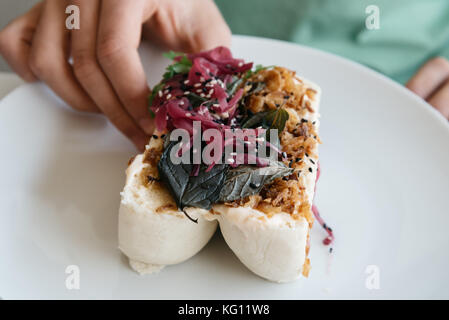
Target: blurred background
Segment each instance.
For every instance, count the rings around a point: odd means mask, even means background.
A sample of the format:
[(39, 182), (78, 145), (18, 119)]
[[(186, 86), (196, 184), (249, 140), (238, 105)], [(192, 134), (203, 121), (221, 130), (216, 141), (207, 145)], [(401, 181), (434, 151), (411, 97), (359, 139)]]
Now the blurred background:
[[(421, 65), (433, 57), (438, 56), (449, 58), (449, 0), (283, 0), (214, 0), (234, 34), (244, 34), (290, 41), (331, 52), (363, 64), (403, 84), (416, 72)], [(0, 5), (0, 28), (4, 27), (7, 23), (33, 6), (39, 0), (1, 0)], [(379, 29), (370, 30), (365, 26), (370, 14), (369, 6), (375, 6), (379, 12)], [(11, 70), (0, 56), (0, 72)]]
[[(32, 7), (36, 3), (40, 0), (2, 0), (0, 3), (0, 29), (1, 29), (12, 20), (16, 17), (25, 12)], [(9, 67), (2, 57), (0, 55), (0, 71), (11, 71)]]

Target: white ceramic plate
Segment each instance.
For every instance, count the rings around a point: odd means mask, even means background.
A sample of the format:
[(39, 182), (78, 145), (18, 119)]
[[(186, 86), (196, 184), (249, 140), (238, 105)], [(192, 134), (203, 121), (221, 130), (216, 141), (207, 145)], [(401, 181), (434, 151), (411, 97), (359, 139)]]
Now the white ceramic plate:
[[(319, 84), (323, 89), (321, 135), (324, 142), (321, 148), (322, 177), (318, 186), (317, 203), (325, 219), (335, 230), (336, 240), (332, 256), (320, 241), (326, 236), (316, 223), (312, 233), (311, 255), (312, 269), (309, 278), (288, 284), (270, 283), (254, 275), (243, 266), (225, 244), (219, 233), (197, 256), (182, 264), (166, 268), (159, 274), (141, 277), (131, 270), (117, 248), (117, 214), (127, 161), (136, 151), (102, 116), (85, 116), (70, 110), (42, 84), (24, 85), (5, 98), (0, 105), (0, 298), (61, 298), (214, 299), (244, 299), (449, 298), (449, 211), (448, 206), (449, 184), (449, 123), (424, 102), (397, 84), (366, 68), (335, 56), (300, 46), (277, 41), (247, 37), (235, 37), (233, 52), (237, 56), (266, 65), (276, 64), (290, 68)], [(155, 84), (159, 79), (167, 62), (156, 49), (143, 48), (142, 53), (150, 84)], [(79, 266), (80, 289), (67, 290), (66, 281), (72, 273), (66, 274), (66, 268), (71, 265)]]

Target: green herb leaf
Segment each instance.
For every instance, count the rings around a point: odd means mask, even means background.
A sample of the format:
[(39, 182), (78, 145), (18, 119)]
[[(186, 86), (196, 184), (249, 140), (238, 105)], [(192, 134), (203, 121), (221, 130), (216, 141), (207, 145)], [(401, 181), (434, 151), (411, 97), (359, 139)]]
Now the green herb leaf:
[[(183, 73), (187, 73), (189, 72), (192, 65), (192, 61), (189, 60), (186, 55), (182, 54), (180, 54), (184, 56), (182, 56), (181, 60), (174, 63), (166, 68), (166, 71), (163, 76), (164, 79), (169, 79), (173, 77), (174, 75)], [(179, 56), (180, 55), (176, 55), (175, 57)]]
[(256, 128), (260, 126), (263, 128), (268, 129), (270, 125), (266, 123), (265, 118), (269, 112), (267, 111), (265, 112), (259, 112), (252, 115), (245, 119), (242, 125), (242, 128)]
[(187, 96), (193, 108), (197, 108), (198, 107), (203, 103), (209, 100), (207, 100), (207, 99), (198, 95), (194, 93), (189, 93)]
[(259, 71), (271, 68), (275, 66), (264, 66), (259, 64), (257, 65), (256, 65), (254, 70), (248, 70), (245, 75), (244, 78), (245, 80), (252, 76), (253, 75), (257, 74)]
[(287, 111), (281, 107), (280, 107), (275, 110), (262, 112), (259, 112), (247, 118), (242, 124), (242, 128), (254, 128), (261, 127), (267, 129), (267, 130), (272, 129), (277, 129), (279, 134), (284, 130), (286, 122), (289, 118), (289, 115)]
[(186, 207), (197, 207), (206, 209), (210, 209), (212, 205), (218, 200), (226, 176), (226, 172), (229, 166), (225, 164), (217, 164), (208, 172), (206, 172), (207, 166), (203, 164), (200, 165), (200, 169), (197, 176), (191, 176), (194, 164), (173, 164), (170, 158), (171, 149), (179, 143), (175, 141), (168, 144), (164, 151), (158, 164), (158, 170), (161, 178), (166, 184), (174, 198), (179, 208), (182, 210)]
[(269, 129), (277, 129), (279, 133), (279, 134), (284, 130), (285, 126), (286, 123), (289, 118), (289, 115), (287, 111), (281, 107), (280, 107), (275, 110), (269, 112), (265, 117), (266, 121), (271, 124)]
[(234, 77), (236, 78), (228, 84), (227, 87), (227, 93), (230, 98), (236, 92), (238, 87), (242, 84), (243, 80), (243, 78)]
[(172, 60), (177, 57), (180, 56), (186, 55), (185, 54), (181, 52), (170, 51), (168, 52), (164, 52), (163, 55), (165, 57), (171, 60)]
[(264, 185), (271, 183), (275, 179), (290, 175), (293, 171), (293, 169), (278, 161), (270, 161), (270, 165), (265, 167), (258, 167), (246, 165), (242, 165), (229, 170), (226, 175), (226, 179), (220, 193), (219, 201), (225, 202), (237, 200), (252, 195), (257, 194), (260, 192)]

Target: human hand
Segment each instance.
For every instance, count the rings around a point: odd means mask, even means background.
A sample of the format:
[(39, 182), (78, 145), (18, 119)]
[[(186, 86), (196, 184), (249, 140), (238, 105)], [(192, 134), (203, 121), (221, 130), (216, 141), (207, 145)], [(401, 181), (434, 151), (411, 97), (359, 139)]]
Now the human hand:
[[(39, 80), (43, 81), (59, 96), (75, 109), (81, 111), (104, 113), (115, 126), (142, 150), (154, 129), (153, 121), (149, 116), (146, 103), (149, 91), (142, 65), (137, 50), (142, 36), (170, 49), (188, 52), (192, 52), (210, 49), (219, 45), (230, 46), (230, 31), (217, 8), (212, 0), (135, 0), (131, 1), (113, 0), (45, 0), (39, 3), (23, 16), (17, 18), (0, 31), (0, 52), (15, 72), (28, 82)], [(72, 3), (80, 7), (80, 29), (68, 30), (65, 25), (66, 7)], [(73, 57), (73, 64), (69, 63), (69, 57)]]
[(445, 59), (441, 57), (437, 57), (426, 62), (408, 82), (406, 87), (421, 97), (438, 110), (445, 118), (449, 119), (449, 62)]

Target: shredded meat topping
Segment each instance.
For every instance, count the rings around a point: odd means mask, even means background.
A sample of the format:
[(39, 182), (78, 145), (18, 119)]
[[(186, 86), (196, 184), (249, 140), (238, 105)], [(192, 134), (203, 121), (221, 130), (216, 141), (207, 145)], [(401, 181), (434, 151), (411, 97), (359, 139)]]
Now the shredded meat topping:
[(295, 169), (294, 173), (288, 177), (279, 178), (263, 188), (260, 195), (248, 197), (226, 204), (230, 206), (249, 206), (264, 212), (270, 216), (281, 211), (291, 214), (294, 218), (305, 217), (311, 226), (313, 219), (310, 205), (305, 192), (304, 181), (300, 175), (310, 173), (310, 170), (316, 170), (317, 146), (321, 142), (318, 136), (316, 124), (306, 119), (314, 112), (311, 101), (315, 100), (317, 91), (306, 86), (300, 79), (296, 77), (295, 72), (279, 67), (267, 70), (262, 70), (248, 79), (245, 89), (244, 102), (249, 110), (255, 113), (283, 107), (290, 114), (284, 130), (280, 136), (282, 150), (286, 155), (285, 164)]

